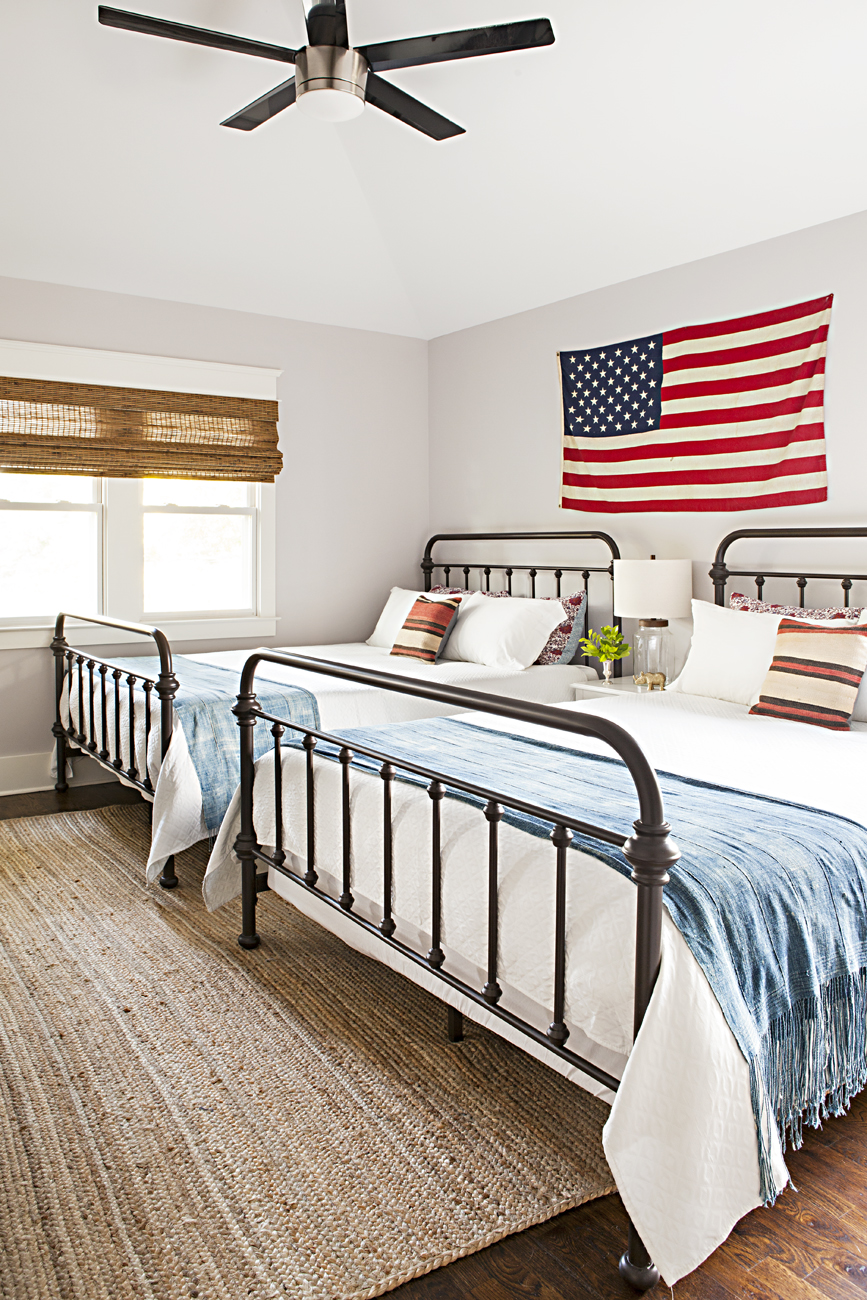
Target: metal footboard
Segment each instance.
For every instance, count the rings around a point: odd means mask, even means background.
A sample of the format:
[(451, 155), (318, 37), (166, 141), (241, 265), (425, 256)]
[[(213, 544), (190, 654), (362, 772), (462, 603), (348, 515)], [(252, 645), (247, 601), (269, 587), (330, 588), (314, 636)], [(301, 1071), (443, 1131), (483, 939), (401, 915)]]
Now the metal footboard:
[[(297, 887), (312, 894), (476, 1004), (614, 1091), (619, 1081), (565, 1046), (570, 1032), (565, 1022), (567, 852), (575, 832), (621, 848), (637, 890), (634, 1032), (639, 1032), (659, 970), (663, 888), (680, 853), (671, 836), (656, 775), (632, 735), (608, 719), (453, 687), (422, 684), (408, 679), (291, 654), (256, 652), (245, 662), (235, 712), (241, 732), (241, 829), (233, 846), (242, 866), (242, 947), (252, 949), (261, 942), (256, 931), (256, 894), (268, 884), (258, 867), (274, 868)], [(365, 746), (350, 748), (341, 738), (266, 714), (258, 706), (254, 688), (256, 670), (261, 663), (275, 663), (458, 707), (601, 739), (623, 760), (634, 782), (640, 813), (628, 837), (493, 790), (471, 784)], [(551, 1000), (552, 1020), (546, 1034), (497, 1004), (502, 993), (498, 978), (499, 828), (506, 807), (551, 823), (555, 860), (554, 974)], [(488, 827), (486, 981), (481, 991), (471, 987), (445, 969), (442, 946), (441, 803), (448, 786), (481, 799)], [(431, 949), (423, 955), (397, 938), (392, 913), (393, 847), (391, 810), (393, 783), (399, 770), (424, 779), (431, 804)], [(353, 911), (350, 797), (352, 762), (356, 752), (379, 765), (383, 794), (382, 920), (377, 924)], [(341, 894), (336, 899), (318, 887), (315, 841), (314, 763), (319, 741), (337, 745), (340, 768), (342, 833)], [(287, 730), (300, 735), (306, 762), (307, 860), (303, 876), (287, 868), (283, 822), (281, 742)], [(269, 725), (275, 742), (274, 781), (276, 845), (268, 854), (256, 840), (253, 817), (254, 752), (253, 731), (258, 722)], [(660, 1276), (631, 1223), (628, 1248), (620, 1263), (620, 1274), (639, 1290), (649, 1290)], [(460, 1039), (460, 1016), (450, 1010), (449, 1037)]]
[[(56, 742), (57, 792), (67, 790), (66, 761), (70, 755), (86, 755), (151, 798), (154, 790), (147, 767), (147, 757), (153, 722), (151, 702), (154, 694), (159, 702), (160, 759), (164, 759), (171, 740), (173, 724), (173, 701), (180, 685), (173, 671), (171, 649), (166, 635), (159, 628), (97, 616), (63, 612), (57, 615), (51, 648), (55, 659), (55, 720), (51, 730)], [(154, 679), (132, 673), (105, 659), (69, 645), (65, 635), (65, 623), (68, 618), (153, 638), (160, 661), (160, 674)], [(144, 692), (145, 732), (143, 772), (136, 767), (134, 690), (138, 687)], [(177, 887), (173, 856), (168, 859), (159, 882), (165, 889)], [(122, 735), (121, 711), (124, 694), (127, 702), (127, 736)], [(72, 701), (74, 688), (77, 692), (77, 716), (73, 716)], [(123, 756), (124, 739), (129, 747), (126, 767)], [(65, 690), (67, 703), (66, 718), (62, 717)]]

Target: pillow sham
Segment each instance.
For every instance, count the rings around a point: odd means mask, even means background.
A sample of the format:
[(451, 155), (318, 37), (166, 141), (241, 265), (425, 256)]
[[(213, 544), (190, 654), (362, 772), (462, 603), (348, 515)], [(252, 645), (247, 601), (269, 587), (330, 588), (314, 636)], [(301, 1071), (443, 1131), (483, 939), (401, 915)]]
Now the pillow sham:
[(835, 627), (838, 620), (806, 622), (802, 619), (783, 618), (780, 623), (770, 667), (760, 690), (759, 699), (750, 710), (751, 714), (796, 721), (839, 731), (850, 731), (850, 720), (867, 663), (867, 626)]
[(433, 663), (439, 658), (455, 625), (461, 598), (436, 600), (421, 594), (414, 603), (389, 654), (413, 659), (426, 663)]
[(442, 599), (436, 595), (419, 591), (392, 587), (390, 594), (372, 634), (366, 641), (367, 645), (390, 650), (398, 636), (413, 605), (420, 596), (425, 596), (433, 600)]
[(803, 608), (792, 606), (771, 604), (758, 599), (751, 598), (741, 593), (732, 593), (729, 602), (731, 609), (756, 613), (774, 613), (786, 618), (809, 619), (818, 621), (839, 620), (856, 623), (863, 612), (862, 608), (848, 607)]
[(773, 656), (780, 616), (769, 613), (752, 613), (747, 617), (740, 611), (693, 599), (692, 604), (694, 627), (691, 645), (684, 668), (668, 690), (709, 697), (750, 706), (756, 702)]
[(474, 592), (462, 602), (460, 613), (443, 655), (444, 659), (479, 663), (486, 666), (522, 670), (533, 663), (562, 619), (562, 607), (557, 601), (524, 599), (492, 600), (480, 592)]
[[(559, 601), (563, 608), (564, 614), (563, 620), (552, 632), (535, 663), (539, 665), (572, 663), (579, 651), (580, 640), (584, 634), (586, 614), (586, 592), (582, 591), (563, 596), (545, 597), (539, 599)], [(467, 596), (475, 594), (465, 589), (451, 588), (438, 585), (431, 588), (432, 593)], [(511, 598), (508, 591), (483, 591), (482, 595), (493, 598)]]

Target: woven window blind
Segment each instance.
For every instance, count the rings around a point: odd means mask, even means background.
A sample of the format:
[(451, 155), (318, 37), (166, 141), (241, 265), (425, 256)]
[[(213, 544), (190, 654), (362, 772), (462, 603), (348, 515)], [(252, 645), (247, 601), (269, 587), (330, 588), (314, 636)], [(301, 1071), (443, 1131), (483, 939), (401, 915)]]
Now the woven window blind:
[(116, 478), (167, 477), (263, 482), (273, 482), (283, 463), (277, 444), (278, 405), (276, 401), (0, 377), (0, 470), (5, 472), (75, 474)]

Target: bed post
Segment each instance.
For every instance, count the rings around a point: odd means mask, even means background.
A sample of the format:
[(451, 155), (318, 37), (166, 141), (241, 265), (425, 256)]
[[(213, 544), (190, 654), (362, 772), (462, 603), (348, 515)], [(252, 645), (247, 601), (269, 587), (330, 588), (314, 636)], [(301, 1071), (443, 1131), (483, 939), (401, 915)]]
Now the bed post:
[[(179, 682), (173, 671), (171, 652), (168, 640), (162, 631), (154, 629), (152, 633), (158, 650), (160, 661), (160, 671), (155, 687), (160, 703), (161, 762), (165, 760), (171, 742), (174, 716), (174, 698), (179, 688)], [(174, 854), (167, 858), (159, 879), (160, 886), (165, 889), (176, 888), (179, 882), (175, 871)], [(145, 772), (147, 775), (147, 762), (149, 757), (145, 754)]]
[(66, 740), (66, 732), (62, 722), (61, 707), (65, 673), (65, 654), (69, 647), (64, 634), (64, 626), (65, 614), (59, 613), (56, 620), (54, 638), (51, 643), (55, 666), (55, 685), (56, 707), (55, 721), (52, 726), (52, 732), (56, 741), (56, 780), (54, 788), (59, 792), (65, 792), (68, 788), (66, 777), (67, 749)]
[[(632, 869), (632, 878), (637, 890), (636, 940), (633, 1042), (638, 1035), (653, 991), (660, 965), (663, 888), (670, 878), (667, 870), (680, 858), (680, 853), (670, 836), (670, 825), (663, 821), (651, 825), (638, 820), (633, 823), (635, 833), (624, 844), (623, 851)], [(621, 1258), (619, 1268), (620, 1275), (639, 1291), (647, 1291), (656, 1285), (660, 1275), (630, 1219), (627, 1250)]]
[(725, 593), (729, 571), (725, 561), (726, 552), (729, 544), (738, 535), (733, 533), (722, 540), (718, 547), (709, 573), (714, 587), (714, 597), (716, 605), (725, 606)]
[(240, 760), (240, 794), (241, 830), (235, 841), (234, 850), (241, 863), (242, 871), (242, 932), (238, 938), (239, 945), (246, 949), (259, 947), (260, 939), (256, 931), (256, 911), (257, 891), (255, 850), (258, 846), (253, 827), (254, 735), (256, 720), (252, 712), (257, 703), (255, 693), (245, 689), (249, 659), (241, 681), (242, 690), (233, 709), (241, 731)]

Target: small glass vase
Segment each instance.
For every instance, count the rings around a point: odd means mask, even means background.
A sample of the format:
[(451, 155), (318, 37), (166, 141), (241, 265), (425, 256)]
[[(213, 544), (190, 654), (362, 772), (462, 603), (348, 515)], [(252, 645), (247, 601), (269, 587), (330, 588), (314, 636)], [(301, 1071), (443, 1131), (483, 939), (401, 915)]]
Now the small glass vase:
[(611, 685), (612, 680), (613, 664), (613, 660), (602, 660), (603, 677), (602, 678), (603, 684), (607, 685)]

